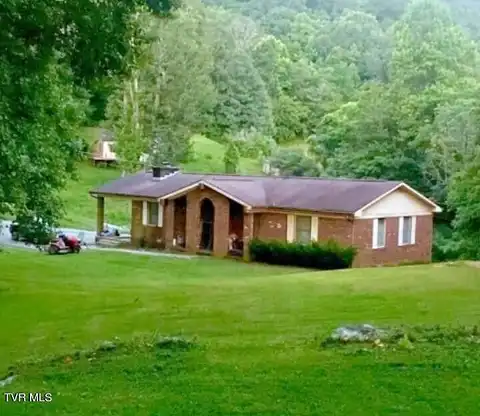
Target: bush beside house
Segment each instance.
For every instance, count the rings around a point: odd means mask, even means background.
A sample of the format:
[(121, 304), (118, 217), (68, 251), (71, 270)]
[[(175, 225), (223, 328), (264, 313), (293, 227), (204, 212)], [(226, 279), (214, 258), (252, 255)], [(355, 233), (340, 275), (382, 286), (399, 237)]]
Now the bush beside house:
[(325, 243), (313, 242), (309, 244), (305, 244), (294, 242), (290, 243), (279, 241), (263, 241), (256, 239), (249, 244), (250, 256), (252, 261), (276, 265), (293, 266), (325, 270), (331, 270), (349, 268), (351, 267), (357, 253), (357, 249), (351, 246), (343, 247), (335, 241), (331, 240)]

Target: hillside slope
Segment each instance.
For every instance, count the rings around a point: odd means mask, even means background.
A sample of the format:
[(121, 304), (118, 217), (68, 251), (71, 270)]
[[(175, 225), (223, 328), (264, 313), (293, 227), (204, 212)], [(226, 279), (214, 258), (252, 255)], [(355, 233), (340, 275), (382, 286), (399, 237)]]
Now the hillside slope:
[[(121, 174), (120, 170), (115, 168), (95, 167), (86, 161), (78, 166), (78, 180), (72, 181), (62, 193), (63, 200), (65, 204), (66, 212), (61, 224), (63, 226), (94, 230), (96, 225), (96, 200), (89, 195), (89, 191), (109, 181), (119, 178)], [(222, 145), (203, 136), (197, 136), (192, 137), (194, 155), (191, 161), (180, 166), (183, 171), (190, 172), (220, 173), (224, 171), (224, 164), (223, 160), (225, 149)], [(107, 200), (105, 214), (107, 223), (124, 226), (129, 224), (130, 212), (130, 205), (127, 201)], [(239, 173), (252, 174), (260, 173), (261, 169), (260, 162), (252, 159), (242, 158), (240, 162)], [(96, 129), (90, 128), (86, 129), (87, 141), (91, 143), (96, 136)]]

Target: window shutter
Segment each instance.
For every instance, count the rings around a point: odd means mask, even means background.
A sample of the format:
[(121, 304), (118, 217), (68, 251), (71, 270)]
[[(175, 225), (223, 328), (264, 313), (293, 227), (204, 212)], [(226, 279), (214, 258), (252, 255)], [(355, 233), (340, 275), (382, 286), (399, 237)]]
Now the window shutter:
[(372, 246), (373, 248), (377, 248), (378, 242), (378, 219), (374, 219), (373, 222), (373, 226), (372, 235), (373, 239), (372, 242)]
[(312, 216), (311, 221), (311, 241), (313, 242), (318, 240), (318, 217), (314, 216)]
[(399, 217), (399, 221), (398, 236), (398, 244), (399, 246), (403, 245), (403, 239), (404, 221), (404, 217)]
[(293, 242), (295, 237), (295, 222), (294, 215), (288, 215), (287, 218), (287, 242)]
[(412, 217), (411, 228), (412, 226), (411, 233), (411, 244), (415, 244), (416, 242), (416, 217), (414, 216)]
[(142, 218), (142, 223), (143, 225), (147, 225), (148, 223), (148, 203), (147, 201), (143, 201)]
[(164, 208), (163, 204), (159, 202), (158, 205), (158, 227), (163, 227), (163, 220)]

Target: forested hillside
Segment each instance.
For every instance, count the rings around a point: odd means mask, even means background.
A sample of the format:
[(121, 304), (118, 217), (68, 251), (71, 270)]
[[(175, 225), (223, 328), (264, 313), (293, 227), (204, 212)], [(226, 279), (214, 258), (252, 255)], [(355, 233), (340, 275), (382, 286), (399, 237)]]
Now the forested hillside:
[[(286, 174), (389, 179), (404, 180), (445, 207), (445, 234), (436, 239), (442, 247), (441, 256), (461, 253), (477, 257), (480, 253), (480, 161), (478, 155), (480, 118), (480, 52), (480, 5), (472, 1), (402, 0), (275, 0), (262, 1), (206, 0), (202, 3), (187, 1), (174, 19), (146, 23), (142, 26), (146, 45), (129, 77), (110, 99), (107, 114), (119, 138), (118, 150), (127, 165), (134, 165), (142, 149), (149, 148), (151, 154), (170, 161), (188, 160), (190, 135), (200, 133), (227, 145), (225, 170), (234, 173), (239, 156), (247, 153), (249, 157), (270, 157), (274, 166)], [(449, 235), (452, 223), (455, 227), (455, 239)], [(278, 145), (293, 144), (299, 148), (285, 148)]]
[(117, 138), (116, 150), (125, 171), (137, 170), (140, 154), (149, 152), (152, 163), (165, 161), (177, 163), (191, 159), (191, 136), (201, 134), (225, 146), (224, 166), (226, 172), (236, 172), (241, 158), (267, 159), (284, 174), (392, 179), (405, 181), (444, 206), (443, 231), (437, 240), (441, 255), (480, 257), (480, 51), (480, 3), (469, 0), (203, 0), (157, 0), (124, 2), (88, 0), (67, 5), (49, 0), (35, 2), (7, 0), (2, 6), (0, 37), (5, 46), (0, 62), (1, 114), (0, 213), (58, 219), (61, 204), (59, 190), (65, 187), (79, 153), (77, 138), (80, 125), (105, 125), (113, 130)]

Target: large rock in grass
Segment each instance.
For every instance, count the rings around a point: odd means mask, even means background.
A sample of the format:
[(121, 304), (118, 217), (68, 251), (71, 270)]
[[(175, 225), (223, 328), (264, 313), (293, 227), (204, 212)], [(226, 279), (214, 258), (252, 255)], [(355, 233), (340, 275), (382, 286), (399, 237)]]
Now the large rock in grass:
[(368, 324), (362, 324), (358, 325), (348, 325), (340, 327), (334, 330), (328, 339), (332, 341), (343, 342), (373, 342), (377, 340), (382, 340), (388, 335), (386, 330), (380, 329)]

